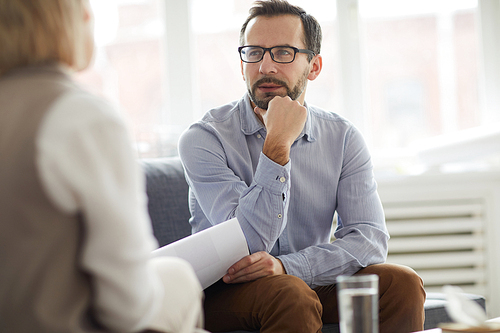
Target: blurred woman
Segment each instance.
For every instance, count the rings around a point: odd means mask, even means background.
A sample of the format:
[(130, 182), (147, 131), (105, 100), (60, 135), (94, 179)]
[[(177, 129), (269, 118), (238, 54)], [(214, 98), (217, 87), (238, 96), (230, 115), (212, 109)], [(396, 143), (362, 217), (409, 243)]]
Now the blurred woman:
[(0, 332), (135, 332), (151, 329), (168, 332), (193, 332), (201, 322), (201, 288), (190, 266), (180, 259), (150, 259), (150, 252), (157, 247), (147, 211), (143, 177), (131, 149), (131, 143), (120, 115), (106, 102), (82, 90), (71, 78), (71, 73), (88, 67), (93, 54), (93, 18), (88, 0), (0, 0)]

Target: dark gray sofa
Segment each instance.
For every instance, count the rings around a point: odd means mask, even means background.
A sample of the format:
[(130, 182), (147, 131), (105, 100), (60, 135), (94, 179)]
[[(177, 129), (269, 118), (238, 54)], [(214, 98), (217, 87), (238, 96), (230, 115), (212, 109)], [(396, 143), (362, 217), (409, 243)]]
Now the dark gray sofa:
[[(148, 207), (153, 226), (154, 233), (161, 247), (191, 234), (191, 229), (188, 220), (190, 216), (188, 208), (188, 188), (181, 163), (179, 157), (171, 157), (167, 158), (143, 159), (141, 164), (146, 175), (146, 180), (148, 200)], [(445, 300), (443, 295), (438, 293), (428, 293), (425, 305), (425, 329), (437, 328), (438, 323), (452, 322), (445, 310)], [(339, 328), (337, 324), (328, 324), (323, 327), (323, 333), (339, 333)], [(472, 299), (485, 308), (485, 301), (484, 297), (476, 295), (467, 295)], [(235, 333), (246, 333), (244, 332), (232, 332)]]

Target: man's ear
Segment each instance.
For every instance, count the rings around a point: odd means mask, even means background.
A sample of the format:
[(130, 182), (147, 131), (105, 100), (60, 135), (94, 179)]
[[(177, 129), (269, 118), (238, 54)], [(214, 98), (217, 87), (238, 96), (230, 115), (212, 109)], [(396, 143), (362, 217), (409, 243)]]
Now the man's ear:
[(308, 79), (312, 81), (316, 79), (320, 73), (322, 69), (322, 56), (318, 54), (319, 55), (314, 56), (314, 57), (311, 61), (311, 69), (308, 76)]

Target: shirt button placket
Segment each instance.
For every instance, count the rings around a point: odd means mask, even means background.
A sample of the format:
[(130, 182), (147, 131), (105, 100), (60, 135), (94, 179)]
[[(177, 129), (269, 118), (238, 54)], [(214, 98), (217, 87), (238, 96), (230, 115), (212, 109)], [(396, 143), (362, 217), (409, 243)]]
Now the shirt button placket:
[[(279, 176), (279, 180), (282, 184), (283, 183), (286, 181), (286, 177), (282, 176), (280, 178)], [(280, 219), (282, 218), (282, 214), (278, 214), (277, 216), (279, 220)], [(284, 195), (283, 193), (283, 197), (284, 199)]]

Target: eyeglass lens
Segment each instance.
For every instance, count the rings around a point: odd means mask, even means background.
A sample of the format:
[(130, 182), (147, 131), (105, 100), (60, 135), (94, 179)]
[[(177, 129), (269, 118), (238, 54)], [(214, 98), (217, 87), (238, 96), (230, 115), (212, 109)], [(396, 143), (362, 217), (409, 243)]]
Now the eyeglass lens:
[[(295, 50), (290, 47), (285, 47), (277, 46), (279, 47), (274, 47), (270, 49), (271, 56), (274, 61), (282, 63), (288, 63), (293, 61), (295, 56)], [(263, 57), (265, 52), (264, 48), (260, 47), (254, 47), (250, 46), (248, 47), (243, 47), (240, 53), (243, 61), (252, 63), (261, 61)]]

